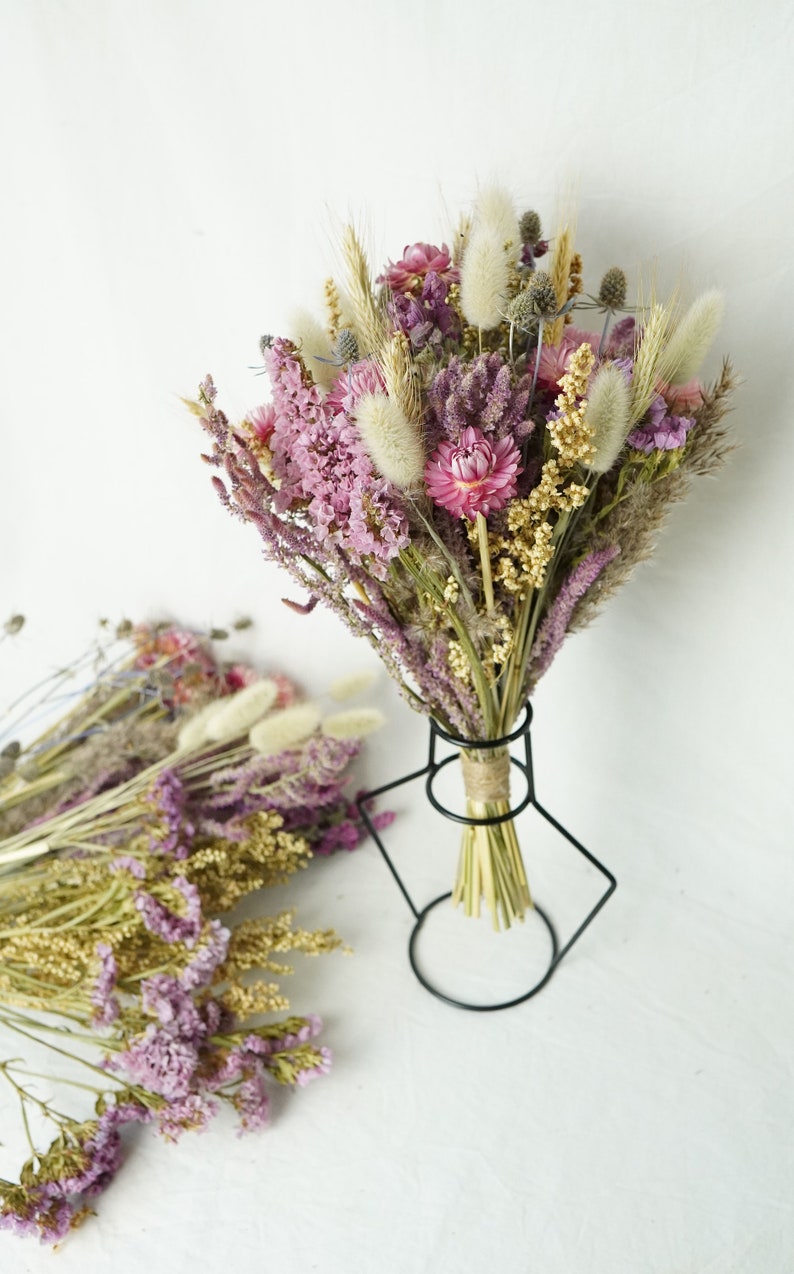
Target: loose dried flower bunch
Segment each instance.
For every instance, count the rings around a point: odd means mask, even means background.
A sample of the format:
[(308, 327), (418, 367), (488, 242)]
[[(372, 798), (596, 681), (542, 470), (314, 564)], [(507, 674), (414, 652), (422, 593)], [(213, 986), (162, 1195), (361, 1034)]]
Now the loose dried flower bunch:
[[(694, 378), (721, 322), (722, 298), (709, 291), (687, 308), (655, 300), (618, 319), (626, 304), (627, 278), (619, 267), (608, 268), (595, 295), (583, 293), (581, 258), (565, 225), (547, 242), (536, 211), (519, 216), (508, 194), (488, 188), (460, 228), (453, 250), (417, 242), (373, 281), (365, 254), (352, 228), (344, 236), (347, 279), (327, 282), (325, 325), (300, 312), (288, 336), (260, 341), (273, 399), (233, 426), (216, 405), (216, 386), (207, 377), (193, 406), (214, 443), (207, 460), (222, 472), (213, 481), (227, 507), (259, 530), (268, 557), (286, 567), (308, 593), (305, 611), (322, 601), (376, 648), (410, 704), (465, 740), (499, 740), (507, 734), (568, 633), (584, 626), (639, 561), (648, 556), (670, 504), (686, 495), (693, 477), (717, 471), (728, 449), (723, 421), (734, 380), (727, 361), (716, 384), (706, 389)], [(497, 927), (522, 917), (531, 901), (509, 808), (509, 761), (505, 747), (480, 752), (464, 769), (470, 817), (501, 817), (502, 823), (465, 829), (454, 899), (478, 915), (482, 896)], [(576, 310), (602, 314), (598, 332), (573, 325)]]
[[(270, 1081), (296, 1088), (327, 1071), (331, 1053), (315, 1041), (322, 1025), (316, 1016), (283, 1016), (289, 1005), (274, 978), (289, 973), (288, 952), (316, 955), (341, 946), (334, 931), (297, 929), (292, 911), (235, 921), (228, 914), (242, 898), (285, 880), (315, 855), (357, 846), (363, 830), (345, 784), (361, 735), (381, 723), (374, 710), (339, 710), (323, 716), (318, 705), (297, 702), (295, 688), (283, 677), (260, 678), (247, 666), (218, 662), (209, 643), (173, 626), (123, 626), (121, 645), (99, 648), (100, 665), (71, 709), (32, 743), (5, 743), (0, 794), (0, 1030), (13, 1040), (14, 1057), (0, 1062), (0, 1073), (17, 1097), (31, 1153), (17, 1183), (0, 1179), (0, 1227), (55, 1242), (80, 1222), (120, 1166), (124, 1125), (151, 1124), (168, 1140), (204, 1127), (224, 1102), (237, 1112), (241, 1131), (260, 1129), (268, 1121)], [(94, 1111), (74, 1116), (42, 1088), (17, 1052), (21, 1045), (49, 1056), (48, 1082), (67, 1092), (90, 1093)], [(65, 687), (87, 670), (85, 659), (58, 674), (32, 715), (61, 699)], [(23, 722), (14, 719), (5, 734), (15, 736)]]

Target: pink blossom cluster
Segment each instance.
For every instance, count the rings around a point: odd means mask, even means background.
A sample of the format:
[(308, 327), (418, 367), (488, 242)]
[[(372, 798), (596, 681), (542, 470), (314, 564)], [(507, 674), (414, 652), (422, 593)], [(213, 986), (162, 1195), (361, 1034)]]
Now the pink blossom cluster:
[(270, 442), (273, 470), (280, 483), (272, 499), (277, 512), (304, 509), (317, 538), (338, 543), (357, 563), (366, 557), (374, 574), (385, 575), (387, 564), (408, 542), (408, 527), (404, 508), (391, 484), (377, 475), (355, 425), (341, 408), (339, 395), (328, 401), (306, 373), (290, 342), (276, 339), (266, 357), (273, 385), (275, 420)]

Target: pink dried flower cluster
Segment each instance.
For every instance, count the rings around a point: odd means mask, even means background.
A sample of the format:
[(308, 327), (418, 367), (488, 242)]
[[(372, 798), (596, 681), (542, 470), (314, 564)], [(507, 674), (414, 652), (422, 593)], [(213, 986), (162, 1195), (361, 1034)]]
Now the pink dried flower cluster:
[[(618, 266), (608, 269), (595, 296), (584, 294), (577, 264), (565, 285), (567, 299), (538, 263), (557, 244), (543, 237), (540, 216), (532, 210), (513, 218), (505, 191), (485, 195), (455, 263), (447, 244), (416, 240), (375, 277), (370, 303), (361, 293), (361, 272), (351, 276), (350, 289), (358, 295), (344, 349), (355, 350), (328, 393), (316, 382), (294, 345), (278, 337), (264, 352), (274, 401), (250, 414), (245, 429), (269, 450), (263, 471), (242, 436), (215, 406), (216, 392), (210, 377), (200, 387), (200, 414), (214, 445), (209, 460), (223, 473), (213, 481), (227, 508), (256, 524), (268, 555), (291, 571), (309, 597), (289, 603), (306, 615), (322, 600), (381, 651), (408, 701), (467, 736), (485, 733), (506, 714), (482, 688), (495, 678), (511, 685), (511, 695), (529, 692), (530, 648), (512, 648), (511, 666), (521, 660), (522, 675), (492, 668), (493, 654), (478, 636), (474, 644), (489, 670), (472, 681), (464, 677), (456, 648), (449, 655), (461, 674), (448, 683), (440, 673), (438, 621), (429, 622), (417, 559), (425, 559), (439, 575), (433, 596), (450, 591), (449, 578), (468, 581), (445, 637), (456, 647), (459, 628), (481, 632), (475, 614), (463, 614), (465, 607), (499, 612), (502, 631), (537, 632), (545, 613), (519, 623), (518, 604), (547, 608), (572, 567), (591, 551), (621, 548), (621, 575), (627, 574), (625, 545), (601, 543), (611, 523), (598, 516), (619, 490), (622, 503), (636, 482), (655, 481), (660, 465), (637, 466), (636, 453), (687, 452), (705, 401), (698, 381), (677, 388), (656, 378), (657, 392), (639, 421), (624, 404), (613, 375), (601, 381), (599, 439), (590, 445), (588, 401), (604, 367), (620, 366), (631, 392), (634, 359), (644, 337), (642, 321), (616, 315), (625, 302), (626, 282)], [(473, 245), (490, 217), (498, 251), (507, 253), (496, 305), (485, 304), (489, 319), (474, 317), (473, 286), (489, 291)], [(491, 571), (455, 522), (486, 517), (503, 548)], [(599, 331), (575, 325), (574, 313), (599, 309)], [(595, 354), (583, 379), (579, 370), (584, 344)], [(330, 300), (330, 330), (339, 336), (339, 307)], [(616, 412), (607, 447), (603, 413)], [(605, 470), (589, 467), (594, 455), (611, 457)], [(563, 554), (557, 527), (564, 512), (566, 524)], [(510, 506), (515, 499), (529, 500), (511, 519)], [(618, 576), (609, 561), (602, 572), (608, 580)]]

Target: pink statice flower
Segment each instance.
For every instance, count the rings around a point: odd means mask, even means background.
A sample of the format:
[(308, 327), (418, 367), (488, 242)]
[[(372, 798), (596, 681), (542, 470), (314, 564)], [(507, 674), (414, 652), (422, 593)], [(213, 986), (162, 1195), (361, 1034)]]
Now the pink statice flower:
[(486, 437), (482, 430), (468, 426), (462, 433), (458, 443), (442, 441), (426, 465), (425, 476), (428, 492), (435, 503), (445, 508), (455, 516), (465, 516), (473, 521), (480, 512), (485, 516), (502, 508), (516, 493), (516, 480), (521, 470), (520, 453), (510, 435), (496, 441)]
[(441, 248), (425, 243), (417, 243), (411, 246), (406, 245), (402, 259), (396, 263), (389, 262), (384, 273), (378, 277), (377, 282), (387, 284), (393, 292), (406, 293), (421, 291), (425, 277), (430, 271), (439, 276), (447, 283), (457, 282), (459, 278), (459, 271), (451, 262), (451, 256), (446, 244), (442, 244)]

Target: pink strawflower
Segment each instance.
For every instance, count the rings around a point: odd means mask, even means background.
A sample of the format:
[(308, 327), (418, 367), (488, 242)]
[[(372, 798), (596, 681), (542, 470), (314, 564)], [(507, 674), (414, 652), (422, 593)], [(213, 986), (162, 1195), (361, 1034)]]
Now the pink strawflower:
[(509, 435), (495, 442), (487, 438), (482, 431), (474, 427), (467, 427), (461, 434), (459, 444), (443, 440), (431, 457), (425, 469), (425, 479), (428, 491), (434, 502), (457, 516), (467, 516), (472, 522), (480, 511), (485, 516), (502, 508), (516, 493), (516, 478), (522, 470), (519, 451)]
[(379, 366), (372, 360), (366, 359), (357, 362), (342, 371), (326, 397), (326, 406), (331, 407), (334, 411), (352, 414), (358, 401), (365, 393), (384, 393), (386, 389), (385, 380)]
[[(538, 367), (538, 383), (541, 387), (552, 390), (556, 388), (563, 375), (567, 374), (572, 354), (586, 341), (597, 354), (600, 341), (600, 334), (570, 327), (565, 328), (559, 344), (555, 346), (543, 344)], [(534, 355), (531, 359), (531, 366), (534, 367)]]
[(683, 385), (670, 385), (663, 382), (659, 384), (658, 391), (664, 398), (672, 414), (684, 414), (688, 416), (702, 405), (703, 399), (702, 384), (696, 377)]
[(276, 419), (276, 413), (273, 405), (267, 404), (255, 408), (247, 414), (245, 422), (249, 427), (251, 432), (260, 442), (267, 444), (273, 432)]
[(446, 244), (442, 244), (441, 248), (425, 243), (418, 243), (411, 246), (406, 245), (402, 259), (396, 263), (389, 262), (383, 275), (378, 277), (377, 282), (387, 284), (393, 292), (412, 293), (421, 289), (426, 275), (431, 271), (448, 283), (458, 282), (459, 270), (452, 265), (449, 250)]
[(242, 689), (260, 679), (260, 674), (253, 668), (241, 663), (237, 663), (225, 668), (223, 675), (223, 681), (224, 689), (230, 693)]

